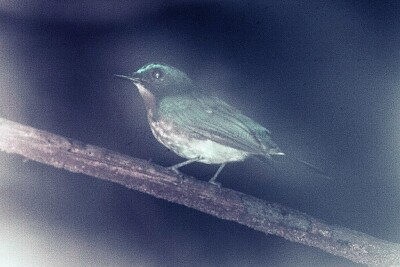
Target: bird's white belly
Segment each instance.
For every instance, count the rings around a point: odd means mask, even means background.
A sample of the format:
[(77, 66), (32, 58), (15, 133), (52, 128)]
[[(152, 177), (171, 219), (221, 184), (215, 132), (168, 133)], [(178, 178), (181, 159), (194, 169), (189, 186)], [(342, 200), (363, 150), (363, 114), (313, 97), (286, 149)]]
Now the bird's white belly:
[(183, 133), (179, 131), (174, 130), (172, 124), (163, 122), (155, 122), (150, 122), (151, 129), (155, 138), (165, 146), (180, 156), (189, 159), (200, 157), (199, 162), (210, 164), (219, 164), (236, 161), (241, 161), (250, 155), (248, 152), (229, 147), (210, 140), (197, 139), (192, 137), (189, 137), (187, 133)]

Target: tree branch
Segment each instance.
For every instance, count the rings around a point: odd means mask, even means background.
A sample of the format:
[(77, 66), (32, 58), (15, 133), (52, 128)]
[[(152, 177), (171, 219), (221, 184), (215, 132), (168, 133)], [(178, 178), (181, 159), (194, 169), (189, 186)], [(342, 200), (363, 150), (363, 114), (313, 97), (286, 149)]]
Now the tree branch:
[(18, 154), (29, 159), (76, 173), (80, 173), (120, 184), (126, 187), (163, 199), (186, 206), (223, 219), (237, 222), (264, 233), (276, 235), (291, 241), (318, 248), (330, 253), (350, 260), (354, 262), (379, 266), (400, 266), (400, 245), (375, 238), (362, 233), (341, 227), (329, 225), (306, 214), (275, 203), (271, 203), (236, 191), (224, 188), (219, 188), (214, 185), (186, 176), (179, 176), (165, 168), (143, 160), (137, 159), (102, 148), (87, 144), (0, 118), (0, 150), (10, 153)]

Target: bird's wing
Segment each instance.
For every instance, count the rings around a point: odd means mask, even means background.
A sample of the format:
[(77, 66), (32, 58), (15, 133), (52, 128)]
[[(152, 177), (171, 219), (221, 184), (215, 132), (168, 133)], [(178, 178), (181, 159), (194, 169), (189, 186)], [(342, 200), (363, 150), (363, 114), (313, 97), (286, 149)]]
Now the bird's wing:
[(195, 134), (200, 138), (206, 139), (254, 154), (259, 154), (268, 155), (269, 149), (274, 148), (279, 149), (276, 144), (272, 141), (268, 130), (243, 114), (239, 111), (216, 97), (192, 95), (186, 96), (173, 96), (164, 98), (159, 104), (159, 116), (172, 121), (177, 128), (190, 133)]

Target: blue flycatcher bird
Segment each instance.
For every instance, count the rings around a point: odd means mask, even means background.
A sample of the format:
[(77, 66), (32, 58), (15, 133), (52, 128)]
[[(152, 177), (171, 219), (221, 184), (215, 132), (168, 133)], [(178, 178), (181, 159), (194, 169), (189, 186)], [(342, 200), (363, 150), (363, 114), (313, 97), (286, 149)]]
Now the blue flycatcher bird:
[[(132, 81), (137, 88), (144, 101), (147, 112), (148, 121), (152, 132), (156, 139), (166, 147), (187, 160), (183, 162), (169, 167), (178, 173), (178, 168), (194, 162), (199, 162), (209, 164), (220, 164), (219, 168), (209, 181), (216, 185), (216, 178), (228, 162), (242, 161), (249, 157), (256, 156), (261, 156), (269, 160), (274, 156), (281, 156), (286, 155), (271, 138), (271, 132), (267, 129), (243, 114), (237, 109), (218, 98), (205, 93), (183, 72), (167, 64), (151, 63), (142, 67), (130, 76), (114, 75)], [(303, 161), (298, 161), (320, 172), (315, 166)]]

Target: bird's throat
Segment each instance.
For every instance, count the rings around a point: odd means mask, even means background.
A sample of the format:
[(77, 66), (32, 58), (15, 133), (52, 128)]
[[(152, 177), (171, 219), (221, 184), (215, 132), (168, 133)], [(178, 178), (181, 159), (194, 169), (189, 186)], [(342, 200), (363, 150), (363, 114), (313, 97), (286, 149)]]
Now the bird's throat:
[(155, 96), (147, 89), (140, 83), (135, 83), (136, 87), (137, 87), (139, 92), (143, 99), (148, 113), (148, 116), (152, 117), (153, 115), (153, 111), (154, 111), (156, 107), (156, 103)]

